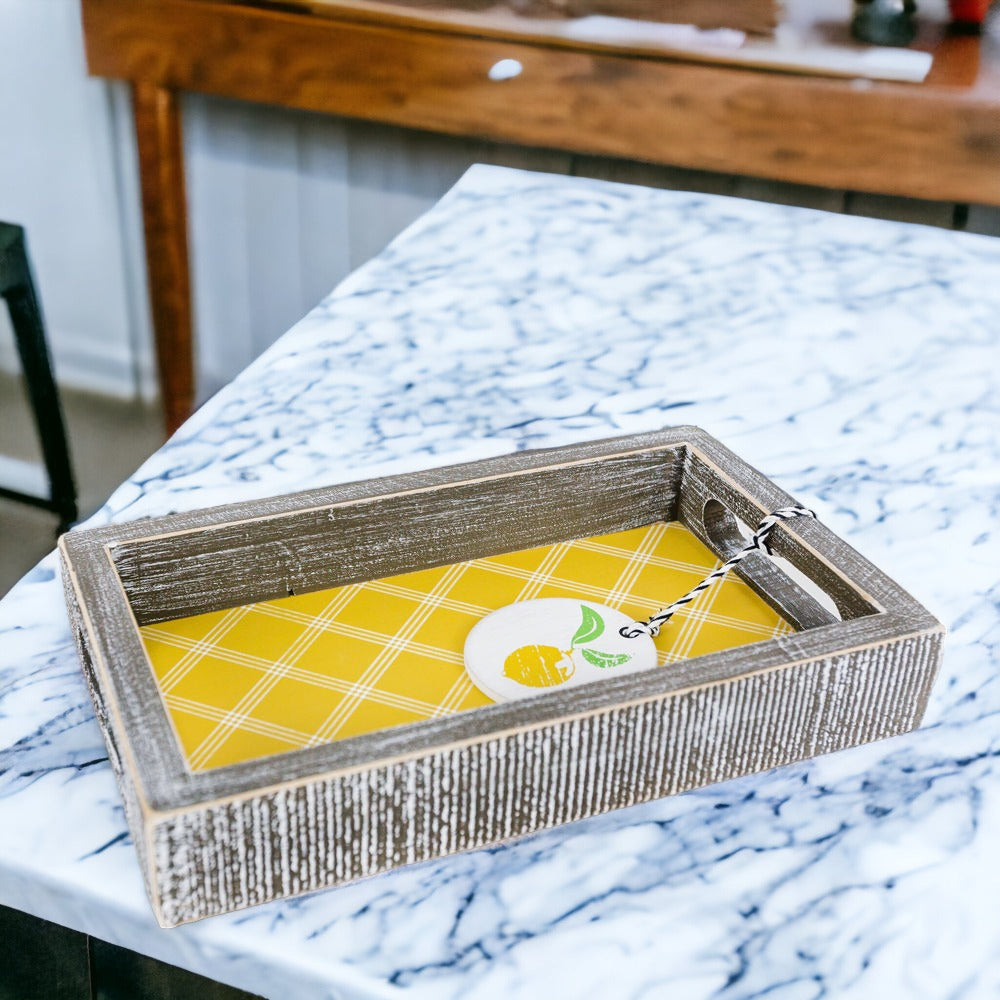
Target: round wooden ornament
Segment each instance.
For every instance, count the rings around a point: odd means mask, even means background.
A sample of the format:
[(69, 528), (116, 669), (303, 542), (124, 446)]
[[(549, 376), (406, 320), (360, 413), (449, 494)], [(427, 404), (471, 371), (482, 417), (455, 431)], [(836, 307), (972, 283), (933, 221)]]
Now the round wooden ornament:
[(611, 676), (649, 669), (656, 665), (656, 650), (649, 634), (626, 639), (619, 631), (634, 624), (633, 619), (619, 611), (593, 602), (561, 598), (543, 598), (520, 602), (502, 607), (479, 621), (468, 634), (464, 649), (465, 666), (470, 679), (482, 692), (495, 701), (504, 702), (591, 682)]

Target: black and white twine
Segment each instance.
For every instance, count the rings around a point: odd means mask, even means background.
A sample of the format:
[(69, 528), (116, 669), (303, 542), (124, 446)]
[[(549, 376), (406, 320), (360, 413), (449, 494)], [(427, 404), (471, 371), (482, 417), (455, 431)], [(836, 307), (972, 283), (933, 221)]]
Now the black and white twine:
[(663, 624), (669, 621), (678, 609), (689, 603), (727, 573), (752, 552), (760, 550), (770, 555), (771, 550), (768, 544), (768, 537), (779, 522), (802, 517), (815, 518), (815, 512), (800, 506), (790, 506), (775, 510), (762, 519), (749, 542), (724, 563), (713, 571), (687, 593), (648, 619), (644, 622), (635, 622), (620, 629), (620, 634), (626, 638), (635, 638), (645, 634), (655, 638)]

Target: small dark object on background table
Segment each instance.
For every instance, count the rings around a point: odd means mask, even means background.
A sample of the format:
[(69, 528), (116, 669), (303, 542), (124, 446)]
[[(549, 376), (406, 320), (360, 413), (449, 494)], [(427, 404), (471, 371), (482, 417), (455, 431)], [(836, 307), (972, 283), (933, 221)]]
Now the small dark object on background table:
[(916, 25), (913, 16), (916, 10), (916, 0), (856, 0), (854, 14), (851, 25), (851, 32), (854, 37), (862, 41), (877, 45), (892, 46), (906, 46), (912, 42), (916, 34)]

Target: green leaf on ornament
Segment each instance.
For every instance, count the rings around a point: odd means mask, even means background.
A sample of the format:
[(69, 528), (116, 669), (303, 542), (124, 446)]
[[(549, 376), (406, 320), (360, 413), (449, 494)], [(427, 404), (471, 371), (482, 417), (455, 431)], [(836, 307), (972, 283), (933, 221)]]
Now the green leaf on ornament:
[(604, 632), (605, 626), (604, 621), (598, 613), (586, 605), (581, 605), (582, 621), (576, 633), (571, 641), (571, 645), (575, 646), (581, 643), (589, 642), (599, 637)]
[(609, 668), (616, 667), (628, 662), (632, 657), (628, 654), (619, 654), (607, 653), (591, 649), (584, 649), (579, 651), (587, 661), (598, 668)]

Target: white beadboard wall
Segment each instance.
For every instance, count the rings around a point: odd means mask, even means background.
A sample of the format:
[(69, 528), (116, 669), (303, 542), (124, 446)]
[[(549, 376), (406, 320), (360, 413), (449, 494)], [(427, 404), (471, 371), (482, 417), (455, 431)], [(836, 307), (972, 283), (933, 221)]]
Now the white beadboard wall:
[[(199, 390), (202, 399), (229, 380), (343, 278), (435, 202), (473, 162), (486, 162), (658, 186), (699, 190), (951, 226), (955, 206), (841, 192), (537, 150), (518, 149), (191, 95), (183, 101)], [(127, 88), (86, 77), (77, 0), (0, 0), (0, 218), (26, 225), (59, 381), (116, 395), (154, 394), (155, 386), (142, 248), (134, 138)], [(1000, 236), (1000, 210), (972, 206), (967, 228)], [(4, 313), (0, 317), (0, 368), (18, 368)]]
[[(143, 285), (136, 286), (137, 274), (125, 236), (129, 219), (121, 211), (126, 180), (119, 169), (123, 139), (117, 132), (117, 108), (123, 106), (124, 88), (86, 77), (78, 5), (74, 0), (0, 0), (0, 219), (24, 225), (59, 378), (108, 394), (131, 393), (136, 382), (136, 344), (148, 339)], [(6, 310), (0, 307), (0, 366), (16, 371), (17, 363)]]
[(433, 205), (473, 162), (486, 162), (566, 173), (573, 164), (568, 154), (510, 148), (278, 109), (189, 95), (183, 104), (200, 396), (206, 395), (231, 378), (314, 305), (349, 272), (381, 250), (398, 232)]

